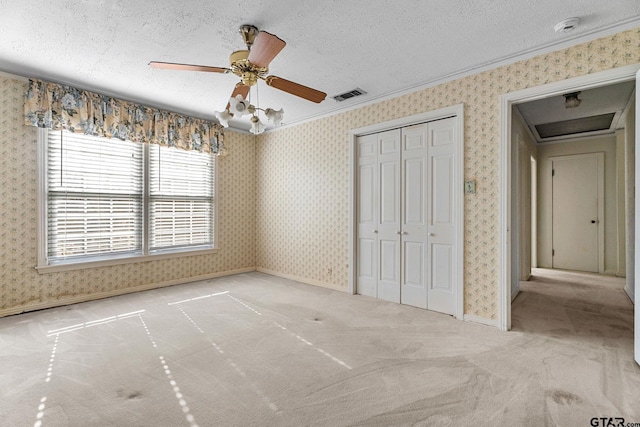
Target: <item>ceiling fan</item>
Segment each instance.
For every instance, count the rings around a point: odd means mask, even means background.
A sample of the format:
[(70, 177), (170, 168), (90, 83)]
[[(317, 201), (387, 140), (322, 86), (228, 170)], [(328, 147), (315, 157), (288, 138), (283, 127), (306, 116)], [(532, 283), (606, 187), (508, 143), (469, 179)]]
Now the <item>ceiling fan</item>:
[[(259, 31), (254, 25), (242, 25), (239, 29), (247, 48), (235, 51), (229, 57), (230, 67), (220, 67), (197, 65), (152, 61), (148, 64), (154, 68), (221, 73), (225, 74), (232, 73), (239, 77), (241, 81), (237, 83), (232, 93), (230, 102), (226, 107), (227, 116), (222, 118), (221, 122), (226, 120), (231, 114), (247, 112), (253, 115), (252, 122), (256, 123), (258, 119), (255, 115), (256, 108), (245, 101), (248, 96), (251, 86), (255, 85), (258, 80), (264, 80), (267, 85), (315, 103), (320, 103), (325, 99), (326, 93), (317, 90), (274, 75), (268, 75), (268, 67), (270, 63), (286, 45), (285, 41), (274, 35), (264, 31)], [(269, 119), (269, 113), (271, 109), (264, 110)], [(279, 120), (282, 120), (282, 109), (279, 113)], [(215, 117), (221, 118), (218, 112)]]

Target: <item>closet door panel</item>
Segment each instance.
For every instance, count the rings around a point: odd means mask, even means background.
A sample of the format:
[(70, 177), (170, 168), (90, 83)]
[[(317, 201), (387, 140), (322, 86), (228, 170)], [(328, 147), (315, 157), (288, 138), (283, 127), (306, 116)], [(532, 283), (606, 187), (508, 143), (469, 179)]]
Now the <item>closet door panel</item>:
[(397, 161), (387, 161), (380, 164), (380, 220), (381, 224), (387, 225), (394, 227), (399, 224), (399, 180), (399, 165)]
[(426, 203), (427, 195), (427, 124), (402, 128), (402, 180), (401, 184), (402, 194), (402, 244), (401, 303), (423, 308), (427, 307), (427, 282), (426, 277), (428, 273), (427, 240), (427, 207)]
[(357, 138), (358, 163), (357, 182), (357, 207), (358, 234), (356, 242), (357, 279), (356, 292), (363, 295), (377, 297), (378, 266), (378, 211), (379, 199), (378, 176), (378, 140), (376, 135), (368, 135)]
[(429, 123), (429, 151), (428, 155), (429, 171), (429, 207), (428, 211), (429, 245), (428, 249), (431, 268), (428, 277), (428, 309), (448, 314), (455, 315), (455, 293), (452, 270), (453, 266), (454, 221), (453, 208), (453, 163), (455, 135), (454, 130), (455, 119), (451, 118)]
[(401, 209), (401, 173), (401, 166), (400, 159), (401, 151), (400, 130), (393, 130), (378, 134), (379, 196), (379, 208), (378, 241), (379, 259), (378, 298), (400, 303), (400, 256), (401, 248), (400, 243), (401, 221), (400, 217)]

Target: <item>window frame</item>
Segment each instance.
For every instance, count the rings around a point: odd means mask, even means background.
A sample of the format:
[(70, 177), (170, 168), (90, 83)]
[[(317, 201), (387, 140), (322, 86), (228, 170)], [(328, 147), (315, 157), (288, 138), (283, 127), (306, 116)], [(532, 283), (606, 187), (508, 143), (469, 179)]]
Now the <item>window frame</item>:
[(38, 197), (37, 264), (35, 268), (40, 273), (57, 272), (143, 262), (217, 253), (219, 249), (218, 244), (218, 214), (219, 208), (218, 175), (219, 167), (218, 156), (212, 155), (214, 170), (212, 176), (214, 181), (213, 185), (212, 210), (212, 244), (193, 247), (185, 247), (156, 250), (150, 253), (149, 248), (150, 197), (149, 184), (150, 177), (149, 150), (149, 144), (143, 144), (143, 180), (142, 215), (142, 254), (132, 254), (102, 255), (58, 261), (50, 263), (47, 257), (48, 217), (48, 169), (47, 165), (48, 133), (51, 129), (43, 128), (38, 128), (37, 143), (37, 175)]

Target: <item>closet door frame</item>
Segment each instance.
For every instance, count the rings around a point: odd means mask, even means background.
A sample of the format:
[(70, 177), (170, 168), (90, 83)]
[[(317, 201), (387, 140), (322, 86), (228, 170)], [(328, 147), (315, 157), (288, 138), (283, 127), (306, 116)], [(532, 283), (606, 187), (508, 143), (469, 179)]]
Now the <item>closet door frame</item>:
[(358, 161), (357, 140), (358, 136), (385, 131), (451, 117), (456, 117), (456, 139), (453, 170), (453, 197), (455, 233), (455, 245), (453, 280), (455, 284), (455, 317), (461, 321), (464, 316), (464, 209), (464, 104), (458, 104), (446, 108), (354, 129), (350, 130), (350, 152), (349, 235), (349, 282), (348, 292), (354, 295), (357, 291), (357, 270), (356, 266), (357, 254), (357, 179)]

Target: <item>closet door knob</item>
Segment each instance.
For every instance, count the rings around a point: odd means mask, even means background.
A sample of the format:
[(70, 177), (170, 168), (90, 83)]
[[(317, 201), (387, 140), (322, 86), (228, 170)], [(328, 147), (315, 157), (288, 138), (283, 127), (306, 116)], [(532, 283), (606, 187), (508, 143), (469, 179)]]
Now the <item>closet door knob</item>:
[(373, 230), (373, 233), (378, 233), (378, 230)]

